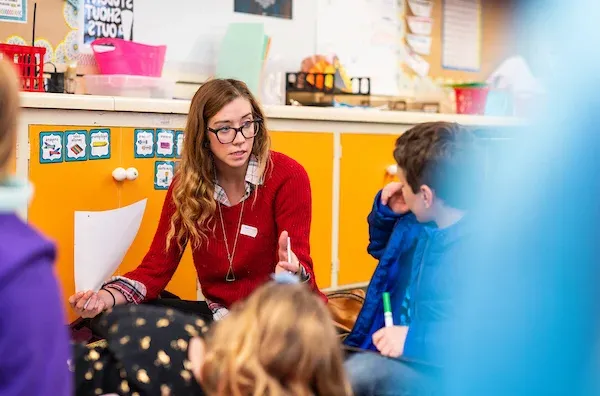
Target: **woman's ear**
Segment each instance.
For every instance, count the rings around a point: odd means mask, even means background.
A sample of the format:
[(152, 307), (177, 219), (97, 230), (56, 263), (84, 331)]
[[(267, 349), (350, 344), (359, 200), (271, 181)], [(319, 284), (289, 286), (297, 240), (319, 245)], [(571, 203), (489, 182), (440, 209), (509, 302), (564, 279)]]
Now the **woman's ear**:
[(204, 341), (202, 338), (196, 336), (190, 339), (188, 347), (188, 358), (191, 364), (191, 370), (196, 380), (200, 383), (202, 382), (202, 370), (205, 358), (206, 349)]
[(421, 185), (420, 190), (422, 196), (424, 207), (428, 209), (432, 207), (434, 199), (434, 195), (435, 196), (433, 191), (430, 187), (426, 185)]

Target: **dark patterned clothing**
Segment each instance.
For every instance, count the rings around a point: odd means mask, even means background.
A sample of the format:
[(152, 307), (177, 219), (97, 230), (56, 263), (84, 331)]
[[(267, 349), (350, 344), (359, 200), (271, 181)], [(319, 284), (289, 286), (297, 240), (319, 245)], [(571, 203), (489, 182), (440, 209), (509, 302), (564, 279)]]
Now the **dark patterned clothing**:
[(107, 335), (106, 342), (92, 347), (76, 345), (73, 364), (75, 371), (76, 395), (99, 395), (115, 393), (123, 396), (168, 395), (204, 395), (203, 391), (193, 376), (188, 358), (188, 343), (193, 336), (202, 336), (208, 330), (204, 321), (194, 316), (188, 316), (172, 309), (143, 305), (125, 305), (117, 307), (102, 318), (100, 323)]

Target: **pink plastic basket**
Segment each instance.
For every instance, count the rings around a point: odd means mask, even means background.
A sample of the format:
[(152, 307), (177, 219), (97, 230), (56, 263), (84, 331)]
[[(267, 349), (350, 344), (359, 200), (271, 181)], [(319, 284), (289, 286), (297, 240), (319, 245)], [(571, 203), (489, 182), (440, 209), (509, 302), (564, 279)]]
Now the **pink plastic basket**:
[(104, 38), (94, 40), (91, 44), (92, 49), (101, 74), (112, 75), (118, 74), (125, 75), (134, 75), (154, 77), (161, 77), (166, 53), (166, 46), (151, 46), (137, 43), (121, 39)]

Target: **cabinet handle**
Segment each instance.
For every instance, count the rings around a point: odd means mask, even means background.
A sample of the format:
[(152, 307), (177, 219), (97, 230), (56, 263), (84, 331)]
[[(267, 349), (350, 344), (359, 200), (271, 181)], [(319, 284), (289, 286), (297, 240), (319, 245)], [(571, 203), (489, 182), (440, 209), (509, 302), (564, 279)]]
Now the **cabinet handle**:
[(126, 169), (122, 167), (117, 167), (119, 168), (114, 169), (112, 173), (112, 176), (115, 181), (121, 182), (127, 180), (128, 180), (132, 181), (137, 179), (139, 175), (139, 173), (137, 169), (133, 167)]
[(398, 168), (396, 164), (391, 164), (393, 165), (389, 165), (386, 169), (387, 174), (391, 176), (396, 176), (398, 171)]
[(137, 169), (133, 167), (131, 167), (126, 170), (126, 178), (131, 181), (136, 180), (138, 177), (139, 173)]
[(115, 169), (114, 169), (112, 173), (112, 176), (114, 180), (119, 182), (124, 181), (127, 177), (127, 172), (123, 167), (119, 167)]

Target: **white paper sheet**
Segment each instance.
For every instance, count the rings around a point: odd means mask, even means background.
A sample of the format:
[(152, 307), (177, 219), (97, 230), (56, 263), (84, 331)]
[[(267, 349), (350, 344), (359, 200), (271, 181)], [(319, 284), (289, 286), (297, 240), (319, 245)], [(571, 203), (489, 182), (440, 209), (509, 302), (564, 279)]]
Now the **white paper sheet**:
[(146, 199), (119, 209), (104, 211), (75, 211), (74, 242), (74, 274), (76, 291), (98, 290), (102, 284), (116, 271), (137, 234), (145, 211), (147, 200)]
[(430, 18), (431, 16), (433, 5), (432, 1), (422, 0), (409, 0), (408, 3), (410, 9), (414, 16)]
[(406, 37), (407, 42), (413, 51), (421, 55), (430, 55), (431, 51), (432, 38), (428, 36), (423, 36), (412, 34), (407, 34)]
[(423, 58), (411, 49), (407, 47), (406, 49), (407, 57), (405, 61), (409, 68), (411, 68), (418, 76), (424, 77), (428, 75), (430, 67), (430, 64)]

